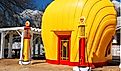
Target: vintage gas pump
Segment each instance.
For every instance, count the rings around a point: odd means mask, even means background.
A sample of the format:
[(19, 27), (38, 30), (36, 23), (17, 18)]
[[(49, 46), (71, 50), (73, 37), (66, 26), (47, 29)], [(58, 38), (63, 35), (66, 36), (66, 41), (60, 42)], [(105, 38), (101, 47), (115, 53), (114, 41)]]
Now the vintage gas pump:
[(83, 17), (82, 19), (81, 17), (80, 21), (82, 21), (82, 23), (78, 26), (79, 28), (79, 66), (86, 66), (85, 59), (85, 48), (86, 43), (85, 39), (86, 41), (85, 30), (85, 24), (83, 22)]
[(30, 33), (31, 29), (30, 28), (30, 22), (28, 21), (26, 21), (24, 29), (24, 44), (22, 56), (23, 60), (22, 59), (22, 64), (30, 64), (30, 50), (31, 52), (30, 43), (31, 36)]
[(78, 35), (79, 39), (79, 63), (78, 67), (73, 67), (73, 70), (76, 71), (91, 71), (91, 68), (89, 67), (87, 67), (87, 65), (85, 61), (85, 57), (86, 43), (86, 38), (85, 27), (86, 27), (85, 23), (85, 19), (86, 18), (82, 17), (80, 19), (80, 24), (78, 25), (79, 33)]

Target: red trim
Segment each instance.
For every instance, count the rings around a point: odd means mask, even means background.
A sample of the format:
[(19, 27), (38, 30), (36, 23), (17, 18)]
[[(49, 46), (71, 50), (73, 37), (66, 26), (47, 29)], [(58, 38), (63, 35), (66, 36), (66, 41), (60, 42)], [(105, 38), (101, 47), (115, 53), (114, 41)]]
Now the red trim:
[[(108, 62), (100, 62), (96, 63), (85, 63), (87, 67), (88, 66), (93, 68), (97, 67), (100, 67), (108, 64), (106, 63)], [(57, 60), (51, 60), (47, 59), (46, 61), (49, 63), (54, 64), (59, 64), (59, 61)], [(65, 65), (74, 66), (78, 66), (79, 64), (79, 62), (69, 62), (69, 64), (62, 64)], [(80, 66), (82, 66), (81, 64)]]
[(61, 55), (60, 50), (60, 38), (58, 36), (58, 62), (60, 65), (60, 53)]
[[(104, 66), (107, 65), (107, 62), (99, 62), (97, 63), (85, 63), (85, 66), (88, 66), (93, 68), (98, 67)], [(79, 64), (79, 62), (70, 62), (70, 65), (68, 66), (78, 66)], [(82, 65), (80, 64), (80, 66), (84, 66)]]
[(70, 61), (69, 66), (79, 66), (79, 62), (71, 62)]
[(60, 64), (67, 65), (69, 65), (69, 60), (60, 60)]
[(46, 59), (47, 64), (48, 63), (55, 64), (59, 64), (59, 61), (57, 60), (52, 60)]
[[(95, 68), (95, 65), (92, 63), (79, 64), (79, 62), (70, 62), (69, 66), (88, 66), (92, 68)], [(98, 63), (97, 62), (97, 64), (98, 64)]]
[(71, 31), (54, 31), (54, 32), (57, 36), (66, 35), (71, 35)]

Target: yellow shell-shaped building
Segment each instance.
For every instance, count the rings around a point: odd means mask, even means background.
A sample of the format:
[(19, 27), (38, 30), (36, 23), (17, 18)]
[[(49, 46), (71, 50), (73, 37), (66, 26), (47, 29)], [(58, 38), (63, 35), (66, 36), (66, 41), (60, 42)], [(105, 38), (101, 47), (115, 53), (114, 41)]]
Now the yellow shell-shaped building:
[[(111, 0), (55, 0), (47, 7), (44, 13), (42, 21), (42, 37), (45, 49), (46, 57), (48, 63), (56, 64), (75, 65), (81, 65), (82, 60), (83, 56), (82, 58), (80, 55), (84, 55), (84, 58), (85, 64), (97, 66), (105, 64), (108, 61), (112, 59), (111, 53), (112, 37), (113, 37), (115, 33), (116, 23), (116, 12), (114, 8), (114, 5), (109, 1)], [(85, 38), (85, 50), (82, 50), (81, 47), (80, 38)], [(80, 53), (83, 52), (84, 52), (84, 54)]]

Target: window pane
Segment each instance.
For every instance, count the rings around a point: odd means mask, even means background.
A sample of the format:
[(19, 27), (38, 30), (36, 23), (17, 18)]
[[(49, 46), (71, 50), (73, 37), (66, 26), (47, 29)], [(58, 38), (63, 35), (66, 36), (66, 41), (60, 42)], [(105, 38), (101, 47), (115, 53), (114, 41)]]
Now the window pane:
[(69, 40), (67, 39), (63, 39), (65, 40), (61, 40), (61, 59), (63, 60), (67, 60), (68, 58), (68, 51), (69, 45), (68, 47), (69, 43)]

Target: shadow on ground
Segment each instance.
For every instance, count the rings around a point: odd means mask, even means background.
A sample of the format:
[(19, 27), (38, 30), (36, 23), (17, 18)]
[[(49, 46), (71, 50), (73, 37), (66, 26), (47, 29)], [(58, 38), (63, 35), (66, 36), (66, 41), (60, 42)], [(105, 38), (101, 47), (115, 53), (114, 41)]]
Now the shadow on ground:
[(109, 64), (106, 66), (119, 66), (120, 62), (120, 60), (118, 58), (117, 60), (113, 60), (107, 63)]
[(40, 62), (39, 60), (37, 61), (36, 59), (36, 62), (33, 62), (32, 65), (43, 63), (46, 63), (46, 61)]
[(90, 71), (120, 71), (119, 67), (120, 61), (119, 59), (115, 60), (117, 59), (110, 61), (109, 61), (107, 65), (93, 69)]

